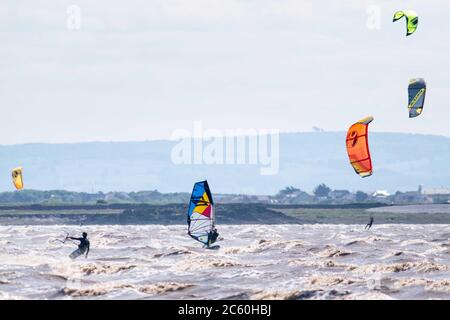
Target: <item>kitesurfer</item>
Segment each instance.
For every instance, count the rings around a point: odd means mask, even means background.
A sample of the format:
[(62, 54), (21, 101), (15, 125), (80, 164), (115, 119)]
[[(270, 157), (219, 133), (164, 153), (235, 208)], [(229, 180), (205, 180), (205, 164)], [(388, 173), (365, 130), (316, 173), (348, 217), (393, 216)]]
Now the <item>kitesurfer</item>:
[(374, 221), (374, 219), (371, 215), (370, 220), (368, 223), (365, 227), (365, 229), (369, 230), (371, 228)]
[(80, 241), (79, 246), (78, 244), (78, 249), (71, 253), (69, 257), (72, 259), (74, 259), (81, 255), (85, 254), (86, 259), (87, 258), (90, 248), (90, 243), (87, 237), (87, 233), (83, 232), (81, 237), (80, 238), (74, 237), (69, 237), (69, 236), (66, 238), (73, 240)]

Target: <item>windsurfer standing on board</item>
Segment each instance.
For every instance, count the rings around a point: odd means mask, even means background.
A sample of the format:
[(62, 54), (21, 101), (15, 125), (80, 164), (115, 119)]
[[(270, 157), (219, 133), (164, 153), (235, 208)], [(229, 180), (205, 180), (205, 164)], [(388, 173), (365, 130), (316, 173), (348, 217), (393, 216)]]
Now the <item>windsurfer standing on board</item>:
[(219, 234), (214, 225), (209, 233), (208, 231), (208, 240), (207, 245), (208, 247), (215, 242), (216, 242), (219, 235)]

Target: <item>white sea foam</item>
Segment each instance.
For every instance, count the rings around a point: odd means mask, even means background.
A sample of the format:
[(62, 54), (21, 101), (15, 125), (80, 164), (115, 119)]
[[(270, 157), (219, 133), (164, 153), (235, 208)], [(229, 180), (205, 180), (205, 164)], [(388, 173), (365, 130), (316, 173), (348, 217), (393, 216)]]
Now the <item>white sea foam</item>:
[[(101, 226), (81, 227), (63, 226), (0, 226), (0, 243), (2, 247), (0, 254), (0, 299), (146, 299), (219, 299), (231, 297), (257, 299), (396, 299), (401, 298), (450, 299), (450, 262), (449, 225), (374, 225), (370, 231), (365, 231), (361, 225), (288, 225), (218, 226), (222, 238), (219, 250), (207, 250), (186, 235), (185, 226)], [(77, 246), (72, 242), (62, 243), (53, 239), (64, 239), (66, 230), (75, 235), (87, 230), (91, 243), (91, 251), (87, 259), (81, 256), (73, 262), (67, 257)]]

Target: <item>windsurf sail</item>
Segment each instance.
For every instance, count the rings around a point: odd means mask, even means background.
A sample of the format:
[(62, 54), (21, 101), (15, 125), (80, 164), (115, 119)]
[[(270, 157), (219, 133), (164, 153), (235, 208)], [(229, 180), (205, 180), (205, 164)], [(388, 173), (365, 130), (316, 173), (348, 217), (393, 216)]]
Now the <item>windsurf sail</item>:
[(370, 116), (357, 122), (350, 127), (347, 133), (346, 142), (347, 151), (350, 162), (356, 173), (363, 177), (367, 177), (372, 175), (372, 163), (370, 154), (369, 150), (368, 137), (368, 127), (369, 123), (373, 121), (373, 117)]
[(207, 180), (195, 183), (191, 196), (189, 206), (187, 217), (188, 229), (188, 234), (194, 239), (208, 246), (208, 234), (214, 229), (214, 205), (212, 196)]
[(409, 104), (408, 103), (409, 113), (409, 117), (411, 118), (419, 116), (423, 110), (425, 100), (426, 88), (426, 84), (425, 79), (420, 78), (410, 80), (408, 88)]
[(408, 36), (412, 34), (417, 30), (419, 19), (417, 13), (411, 10), (406, 10), (402, 11), (398, 11), (394, 14), (393, 21), (394, 22), (399, 20), (404, 17), (405, 17), (406, 21), (406, 27), (407, 31), (406, 36)]
[(16, 189), (19, 190), (23, 189), (23, 179), (22, 174), (23, 168), (21, 167), (17, 167), (12, 170), (12, 177), (13, 183)]

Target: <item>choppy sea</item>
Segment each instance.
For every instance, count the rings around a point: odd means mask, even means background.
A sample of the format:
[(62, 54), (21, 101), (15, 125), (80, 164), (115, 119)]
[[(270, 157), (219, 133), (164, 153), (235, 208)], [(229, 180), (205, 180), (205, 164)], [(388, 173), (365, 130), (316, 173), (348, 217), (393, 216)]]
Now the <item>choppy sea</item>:
[[(187, 236), (185, 226), (102, 226), (81, 227), (67, 226), (0, 226), (0, 299), (450, 299), (450, 225), (375, 225), (368, 231), (361, 225), (241, 225), (218, 226), (220, 237), (217, 250), (208, 250)], [(68, 256), (77, 246), (71, 241), (61, 242), (67, 232), (77, 237), (82, 231), (87, 231), (91, 242), (91, 252), (87, 258), (81, 257), (72, 261)]]

